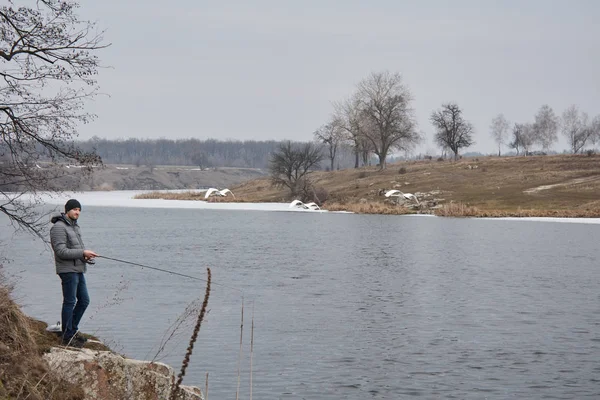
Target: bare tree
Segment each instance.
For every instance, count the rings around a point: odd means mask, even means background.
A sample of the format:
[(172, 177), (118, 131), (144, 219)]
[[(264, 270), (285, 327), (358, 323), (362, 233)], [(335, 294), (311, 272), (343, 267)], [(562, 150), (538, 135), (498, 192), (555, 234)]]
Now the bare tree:
[[(372, 144), (365, 135), (361, 135), (359, 139), (360, 139), (360, 157), (362, 161), (362, 166), (370, 165), (370, 161), (371, 157), (374, 152), (374, 148)], [(404, 151), (409, 151), (412, 149), (408, 148)]]
[(547, 152), (558, 139), (557, 135), (559, 124), (559, 119), (555, 114), (552, 108), (548, 105), (542, 105), (535, 117), (535, 121), (533, 125), (534, 133), (537, 143), (541, 144), (543, 150)]
[(54, 189), (53, 181), (63, 173), (55, 164), (64, 161), (89, 167), (102, 161), (96, 154), (79, 151), (73, 144), (72, 139), (77, 136), (77, 124), (89, 122), (94, 117), (83, 110), (83, 105), (97, 94), (96, 77), (99, 61), (94, 52), (102, 47), (102, 33), (95, 32), (95, 25), (89, 22), (80, 21), (74, 11), (79, 6), (73, 1), (38, 0), (33, 7), (22, 7), (14, 8), (12, 2), (0, 7), (0, 58), (3, 62), (0, 74), (0, 131), (2, 138), (0, 150), (8, 160), (0, 168), (0, 210), (19, 226), (41, 237), (40, 216), (28, 205), (18, 200), (24, 195), (32, 195), (36, 201), (38, 191)]
[(359, 109), (360, 121), (364, 123), (364, 128), (361, 133), (363, 138), (371, 145), (373, 153), (378, 156), (381, 170), (386, 168), (386, 158), (391, 150), (405, 150), (410, 149), (422, 139), (416, 128), (416, 119), (411, 105), (412, 97), (408, 88), (402, 82), (401, 74), (387, 72), (372, 73), (372, 74), (358, 84), (356, 96)]
[(518, 156), (520, 151), (522, 147), (522, 135), (523, 125), (521, 124), (515, 123), (512, 132), (512, 141), (508, 144), (509, 148), (515, 149), (517, 154)]
[(519, 150), (522, 149), (527, 156), (531, 148), (536, 142), (536, 137), (534, 129), (533, 124), (529, 123), (515, 123), (512, 133), (512, 140), (509, 144), (509, 147), (516, 150), (518, 156), (519, 154)]
[(594, 134), (594, 130), (588, 120), (588, 114), (584, 112), (580, 112), (576, 105), (573, 105), (563, 112), (561, 125), (563, 134), (567, 139), (572, 152), (576, 154), (584, 147), (586, 143)]
[(521, 125), (521, 136), (520, 134), (521, 145), (525, 153), (525, 155), (529, 155), (531, 149), (534, 144), (537, 143), (538, 138), (537, 138), (533, 123), (525, 123)]
[(442, 105), (441, 109), (437, 111), (433, 111), (431, 115), (430, 120), (437, 131), (435, 138), (436, 142), (441, 146), (447, 146), (453, 151), (455, 159), (459, 159), (459, 149), (469, 147), (475, 143), (473, 137), (474, 129), (471, 123), (465, 120), (462, 115), (462, 111), (458, 105), (454, 103), (448, 103)]
[(592, 134), (590, 138), (592, 144), (594, 145), (599, 142), (600, 142), (600, 114), (593, 119), (591, 126), (592, 132)]
[(355, 157), (355, 168), (359, 168), (359, 157), (365, 146), (365, 141), (363, 133), (363, 120), (362, 122), (359, 106), (359, 100), (356, 95), (341, 102), (334, 103), (334, 118), (344, 134), (345, 140), (352, 144)]
[(344, 132), (340, 125), (340, 121), (334, 118), (331, 122), (323, 125), (316, 131), (314, 133), (315, 138), (326, 146), (328, 151), (328, 157), (330, 161), (330, 170), (333, 171), (337, 152), (340, 145), (344, 140)]
[(503, 114), (498, 114), (492, 121), (490, 129), (491, 129), (491, 134), (498, 146), (498, 156), (501, 157), (501, 148), (503, 144), (506, 144), (507, 136), (509, 131), (510, 125), (508, 121)]
[(286, 187), (290, 190), (292, 196), (305, 192), (311, 186), (309, 181), (307, 175), (311, 170), (318, 168), (323, 157), (321, 151), (312, 143), (308, 143), (301, 145), (294, 145), (289, 141), (280, 145), (279, 150), (272, 154), (269, 169), (272, 183), (277, 186)]

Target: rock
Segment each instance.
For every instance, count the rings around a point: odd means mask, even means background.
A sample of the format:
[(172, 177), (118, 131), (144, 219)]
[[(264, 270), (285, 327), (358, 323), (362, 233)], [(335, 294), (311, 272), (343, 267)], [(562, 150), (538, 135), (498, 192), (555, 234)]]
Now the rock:
[[(161, 363), (128, 359), (109, 351), (95, 351), (87, 349), (75, 350), (54, 347), (43, 356), (53, 371), (68, 382), (79, 385), (83, 388), (86, 400), (114, 400), (129, 399), (133, 400), (152, 399), (168, 399), (170, 393), (171, 381), (174, 376), (174, 370), (168, 365)], [(182, 385), (178, 400), (204, 400), (200, 388)]]
[(392, 187), (395, 189), (398, 189), (402, 187), (402, 185), (400, 184), (396, 184)]
[(364, 204), (368, 203), (366, 202), (368, 201), (364, 198), (361, 198), (359, 201), (359, 203)]

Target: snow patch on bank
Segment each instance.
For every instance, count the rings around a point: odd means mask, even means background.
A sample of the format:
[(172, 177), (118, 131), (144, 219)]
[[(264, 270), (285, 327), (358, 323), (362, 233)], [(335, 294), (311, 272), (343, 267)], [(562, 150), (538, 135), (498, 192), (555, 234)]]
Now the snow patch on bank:
[[(134, 199), (135, 196), (144, 193), (154, 192), (155, 191), (133, 190), (128, 191), (99, 191), (77, 192), (66, 192), (59, 196), (52, 196), (48, 194), (41, 194), (41, 200), (45, 203), (51, 205), (63, 206), (69, 198), (75, 198), (81, 202), (83, 209), (87, 206), (126, 207), (145, 208), (168, 208), (201, 209), (237, 210), (276, 211), (299, 212), (329, 212), (325, 210), (290, 209), (288, 203), (252, 203), (210, 202), (199, 200), (174, 200), (152, 199)], [(171, 190), (162, 192), (178, 193), (187, 192), (193, 192), (202, 193), (206, 190)]]

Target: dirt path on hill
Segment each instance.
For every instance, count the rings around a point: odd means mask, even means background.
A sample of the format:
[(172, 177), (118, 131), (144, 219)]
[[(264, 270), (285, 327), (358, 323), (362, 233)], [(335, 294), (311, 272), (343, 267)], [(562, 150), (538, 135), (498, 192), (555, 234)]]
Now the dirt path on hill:
[(551, 189), (556, 187), (565, 186), (570, 186), (579, 184), (592, 182), (600, 180), (600, 176), (596, 175), (598, 176), (593, 176), (581, 178), (577, 178), (569, 180), (564, 182), (548, 185), (544, 185), (528, 189), (523, 191), (526, 194), (533, 194), (542, 191)]

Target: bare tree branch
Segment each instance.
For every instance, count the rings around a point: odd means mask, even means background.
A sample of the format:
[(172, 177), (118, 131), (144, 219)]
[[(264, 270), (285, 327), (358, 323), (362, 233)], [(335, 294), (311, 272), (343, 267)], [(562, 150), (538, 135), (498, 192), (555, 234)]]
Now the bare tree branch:
[[(101, 165), (101, 160), (95, 153), (79, 151), (73, 143), (79, 125), (92, 121), (95, 116), (84, 111), (84, 105), (97, 94), (97, 83), (95, 79), (99, 67), (99, 60), (93, 53), (107, 46), (102, 43), (102, 32), (97, 32), (94, 23), (79, 20), (74, 11), (79, 5), (73, 1), (39, 0), (35, 7), (14, 7), (12, 3), (0, 7), (0, 106), (0, 202), (4, 202), (0, 210), (19, 226), (39, 235), (39, 216), (33, 211), (41, 191), (60, 190), (54, 182), (67, 173), (60, 167), (61, 163), (80, 164), (88, 173), (94, 165)], [(28, 197), (29, 205), (22, 201)]]

